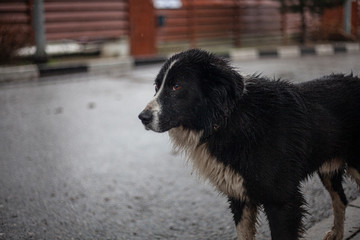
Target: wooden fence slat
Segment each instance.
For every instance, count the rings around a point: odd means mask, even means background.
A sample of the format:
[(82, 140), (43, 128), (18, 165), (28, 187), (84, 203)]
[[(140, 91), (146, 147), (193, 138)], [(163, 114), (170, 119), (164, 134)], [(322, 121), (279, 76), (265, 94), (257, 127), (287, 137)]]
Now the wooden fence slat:
[(26, 3), (21, 3), (5, 2), (1, 2), (0, 7), (0, 12), (26, 12), (28, 9)]
[(92, 2), (67, 2), (57, 1), (59, 2), (44, 2), (44, 6), (45, 12), (56, 11), (54, 12), (67, 11), (91, 11), (110, 10), (117, 10), (121, 11), (123, 10), (127, 10), (127, 4), (123, 2), (118, 1), (116, 2), (103, 2), (100, 0)]
[(129, 33), (125, 30), (118, 29), (118, 30), (95, 31), (77, 32), (65, 32), (51, 33), (47, 34), (47, 39), (50, 40), (67, 39), (84, 40), (88, 41), (89, 39), (96, 40), (104, 40), (109, 38), (113, 38), (117, 36), (118, 38), (124, 35), (128, 34)]
[(128, 14), (127, 13), (121, 14), (120, 15), (118, 11), (106, 11), (100, 12), (54, 12), (50, 14), (49, 13), (45, 14), (45, 21), (48, 22), (67, 22), (88, 21), (93, 21), (112, 20), (126, 20), (128, 16)]
[(8, 13), (6, 14), (1, 14), (0, 17), (0, 22), (6, 23), (17, 24), (28, 24), (30, 21), (30, 16), (27, 15), (23, 13), (14, 13), (8, 14)]
[(128, 24), (126, 21), (96, 21), (90, 22), (81, 22), (73, 23), (75, 22), (65, 23), (50, 23), (46, 24), (46, 31), (47, 33), (54, 32), (73, 32), (75, 31), (82, 32), (90, 30), (106, 30), (127, 28)]

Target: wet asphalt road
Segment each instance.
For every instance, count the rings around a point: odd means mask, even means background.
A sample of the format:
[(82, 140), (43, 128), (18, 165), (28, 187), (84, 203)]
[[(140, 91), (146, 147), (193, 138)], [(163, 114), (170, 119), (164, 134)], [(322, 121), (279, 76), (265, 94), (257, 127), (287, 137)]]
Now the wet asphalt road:
[[(153, 95), (152, 82), (160, 66), (137, 67), (130, 76), (119, 79), (103, 76), (76, 75), (47, 78), (37, 82), (5, 85), (0, 85), (0, 239), (184, 239), (234, 239), (236, 235), (226, 198), (215, 191), (212, 187), (198, 179), (182, 156), (172, 153), (167, 134), (158, 134), (145, 131), (137, 118), (138, 114)], [(269, 76), (284, 77), (296, 82), (310, 79), (334, 72), (340, 72), (360, 74), (360, 55), (338, 55), (326, 57), (312, 57), (286, 60), (272, 59), (233, 63), (243, 73), (262, 73)], [(316, 176), (304, 183), (303, 188), (308, 204), (309, 216), (304, 220), (307, 227), (330, 215), (331, 202)], [(269, 232), (265, 217), (261, 213), (257, 239), (269, 239)], [(345, 187), (348, 198), (354, 199), (360, 192), (350, 180), (346, 180)]]

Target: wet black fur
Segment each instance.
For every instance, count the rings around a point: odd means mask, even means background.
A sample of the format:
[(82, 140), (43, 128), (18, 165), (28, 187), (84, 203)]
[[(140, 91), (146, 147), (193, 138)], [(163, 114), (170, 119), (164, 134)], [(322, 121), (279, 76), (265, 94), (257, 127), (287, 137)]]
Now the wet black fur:
[[(157, 84), (160, 85), (165, 71), (171, 62), (177, 60), (168, 75), (169, 87), (176, 82), (181, 87), (177, 93), (169, 91), (160, 99), (166, 108), (163, 110), (168, 119), (163, 121), (162, 132), (179, 126), (196, 131), (204, 130), (201, 144), (207, 144), (209, 151), (216, 159), (243, 176), (247, 194), (252, 204), (262, 205), (270, 223), (272, 239), (297, 239), (301, 236), (304, 199), (300, 191), (300, 182), (319, 169), (322, 164), (334, 158), (339, 158), (355, 169), (360, 170), (360, 78), (351, 75), (335, 74), (305, 83), (295, 84), (280, 80), (270, 80), (264, 77), (252, 76), (245, 78), (232, 68), (226, 61), (206, 52), (198, 50), (191, 50), (175, 55), (166, 63), (156, 79)], [(343, 170), (330, 180), (333, 186), (346, 206), (347, 202), (341, 184)], [(236, 224), (240, 221), (244, 202), (229, 197)]]

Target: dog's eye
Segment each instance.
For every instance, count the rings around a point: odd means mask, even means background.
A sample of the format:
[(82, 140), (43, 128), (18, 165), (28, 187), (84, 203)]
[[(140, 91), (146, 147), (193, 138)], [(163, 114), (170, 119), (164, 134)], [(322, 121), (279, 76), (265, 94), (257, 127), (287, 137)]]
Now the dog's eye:
[(175, 91), (181, 88), (180, 87), (178, 84), (175, 84), (172, 89), (173, 90)]
[(158, 92), (159, 88), (158, 84), (155, 83), (154, 86), (155, 84), (155, 91)]

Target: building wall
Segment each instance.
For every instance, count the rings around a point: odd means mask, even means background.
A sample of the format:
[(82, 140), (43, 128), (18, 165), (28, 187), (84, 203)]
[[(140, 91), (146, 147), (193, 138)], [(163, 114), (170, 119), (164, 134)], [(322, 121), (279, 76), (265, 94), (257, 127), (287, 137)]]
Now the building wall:
[[(299, 14), (289, 13), (281, 14), (279, 10), (280, 6), (278, 1), (270, 0), (181, 0), (181, 8), (171, 9), (155, 9), (149, 18), (155, 18), (154, 31), (155, 47), (157, 52), (163, 52), (175, 51), (191, 47), (229, 48), (235, 46), (267, 45), (288, 44), (300, 31), (300, 19)], [(57, 41), (75, 40), (84, 43), (96, 41), (102, 42), (114, 39), (129, 37), (131, 42), (129, 15), (130, 3), (142, 4), (140, 0), (44, 0), (44, 8), (46, 35), (47, 42)], [(31, 8), (34, 0), (1, 0), (0, 5), (0, 24), (16, 28), (25, 35), (29, 43), (32, 43)], [(307, 18), (310, 33), (318, 26), (318, 18), (308, 14)], [(356, 8), (352, 11), (358, 15), (354, 18), (356, 28), (360, 26), (359, 6), (356, 2)]]
[[(295, 40), (300, 33), (300, 18), (299, 14), (291, 13), (280, 13), (280, 1), (268, 0), (182, 0), (182, 7), (178, 9), (156, 9), (156, 16), (162, 18), (162, 26), (157, 26), (157, 43), (159, 49), (173, 48), (201, 47), (234, 46), (272, 45), (290, 43)], [(307, 19), (309, 27), (309, 32), (318, 22), (318, 18), (307, 13)]]
[(156, 17), (162, 23), (157, 25), (156, 34), (157, 44), (159, 49), (163, 48), (167, 46), (174, 49), (178, 48), (197, 47), (202, 47), (208, 45), (234, 45), (237, 28), (236, 28), (238, 13), (239, 8), (234, 0), (225, 0), (221, 1), (213, 0), (182, 0), (182, 6), (178, 9), (156, 9)]
[(32, 42), (31, 38), (32, 26), (31, 28), (30, 6), (30, 2), (27, 0), (2, 0), (0, 3), (0, 24), (2, 27), (11, 28), (17, 31), (21, 31), (24, 37), (28, 36), (30, 42)]
[(46, 39), (50, 41), (54, 40), (73, 39), (84, 41), (91, 41), (111, 39), (117, 39), (128, 35), (128, 5), (127, 0), (44, 0), (46, 35)]
[[(128, 35), (128, 5), (127, 0), (44, 0), (44, 9), (46, 37), (48, 41), (70, 40), (91, 41), (113, 39), (117, 39)], [(31, 19), (31, 10), (34, 0), (2, 0), (0, 3), (0, 22), (14, 26), (19, 26), (23, 27), (25, 31), (32, 32)]]

